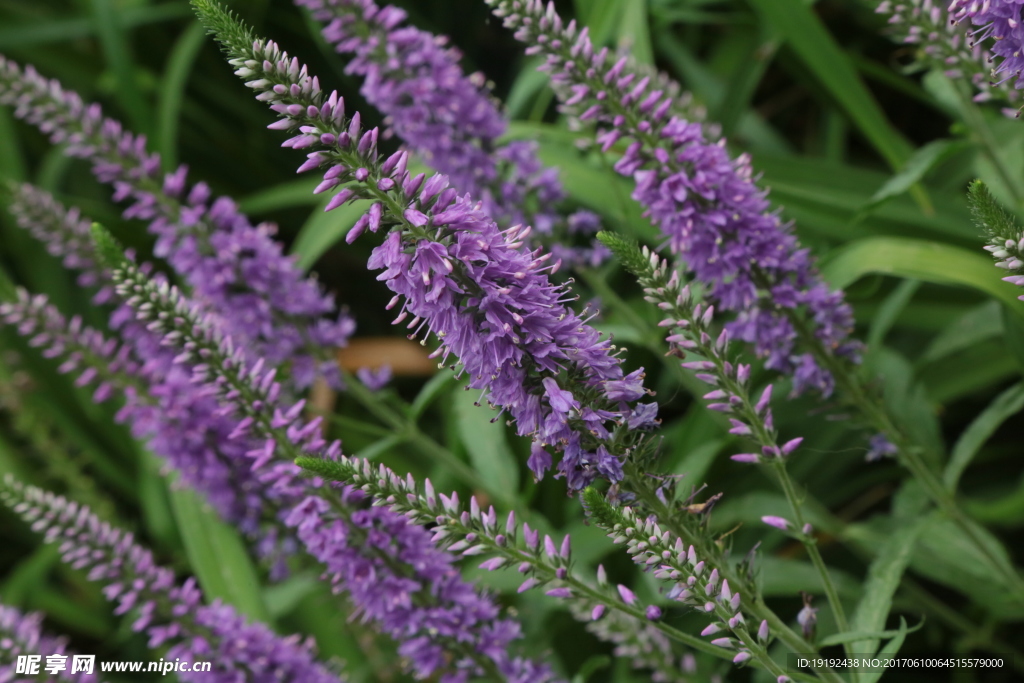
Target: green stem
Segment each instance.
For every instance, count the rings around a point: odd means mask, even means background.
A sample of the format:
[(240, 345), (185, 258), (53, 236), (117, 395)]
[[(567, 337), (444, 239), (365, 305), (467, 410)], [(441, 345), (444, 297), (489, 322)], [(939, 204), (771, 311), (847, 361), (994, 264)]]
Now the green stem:
[[(811, 535), (802, 532), (805, 522), (802, 512), (802, 504), (796, 492), (795, 487), (789, 475), (784, 461), (777, 459), (772, 461), (772, 467), (779, 483), (789, 504), (797, 527), (800, 531), (800, 538), (814, 566), (820, 575), (826, 595), (833, 612), (837, 627), (840, 633), (850, 632), (849, 624), (835, 585), (814, 539)], [(844, 650), (848, 657), (852, 655), (851, 650), (853, 643), (844, 643)], [(852, 680), (856, 681), (856, 675), (854, 671)]]
[[(713, 560), (713, 566), (719, 570), (720, 575), (734, 586), (741, 587), (748, 596), (754, 596), (744, 603), (751, 615), (758, 619), (767, 620), (770, 627), (777, 637), (795, 653), (815, 653), (818, 649), (794, 631), (767, 606), (760, 594), (721, 557), (718, 547), (700, 534), (694, 533), (684, 525), (679, 523), (672, 511), (658, 496), (643, 475), (630, 472), (625, 480), (630, 484), (630, 490), (637, 495), (668, 529), (686, 542), (694, 545), (701, 557)], [(847, 683), (840, 675), (828, 667), (817, 667), (813, 669), (820, 679), (834, 683)]]
[(991, 570), (1004, 579), (1013, 592), (1015, 600), (1024, 602), (1024, 580), (1012, 567), (1008, 567), (996, 557), (978, 533), (973, 523), (922, 457), (921, 450), (897, 427), (883, 407), (869, 396), (862, 385), (836, 357), (827, 351), (794, 312), (787, 310), (787, 315), (799, 335), (815, 356), (834, 377), (837, 385), (846, 397), (868, 420), (876, 429), (885, 434), (898, 450), (901, 463), (918, 479), (933, 502), (957, 524), (969, 539)]

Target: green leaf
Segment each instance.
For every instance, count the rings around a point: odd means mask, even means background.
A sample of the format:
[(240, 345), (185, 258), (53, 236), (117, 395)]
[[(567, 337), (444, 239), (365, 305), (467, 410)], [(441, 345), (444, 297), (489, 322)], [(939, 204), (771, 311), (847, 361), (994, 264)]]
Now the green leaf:
[(309, 217), (300, 230), (291, 250), (298, 258), (297, 263), (300, 268), (307, 270), (330, 248), (344, 237), (364, 213), (368, 211), (372, 202), (368, 200), (358, 200), (344, 205), (326, 213), (322, 210), (330, 199), (328, 197)]
[(403, 434), (393, 434), (379, 440), (360, 450), (356, 455), (361, 458), (368, 460), (373, 460), (392, 449), (398, 445), (406, 441), (407, 437)]
[[(902, 633), (908, 634), (916, 631), (923, 627), (924, 622), (923, 620), (916, 626), (909, 629), (902, 627), (899, 629), (872, 631), (853, 631), (836, 634), (820, 639), (817, 644), (822, 647), (825, 647), (858, 641), (864, 639), (874, 639), (898, 637)], [(857, 650), (855, 646), (851, 651), (859, 653), (868, 653), (868, 650)], [(869, 651), (874, 654), (874, 647)]]
[(519, 490), (519, 468), (515, 457), (508, 445), (505, 431), (504, 418), (500, 417), (495, 421), (491, 421), (497, 414), (487, 407), (474, 404), (480, 393), (472, 390), (454, 392), (453, 399), (458, 431), (471, 462), (483, 481), (493, 489), (506, 491), (513, 495)]
[[(95, 22), (86, 18), (57, 19), (51, 18), (43, 21), (4, 26), (0, 31), (0, 50), (8, 51), (14, 48), (19, 48), (50, 43), (60, 43), (67, 44), (72, 41), (94, 35)], [(181, 18), (191, 14), (187, 5), (172, 3), (164, 3), (154, 6), (121, 6), (117, 9), (122, 29)]]
[(177, 537), (171, 502), (168, 491), (167, 480), (160, 471), (162, 464), (152, 453), (146, 452), (141, 454), (137, 490), (143, 521), (150, 536), (165, 547), (181, 548)]
[(200, 23), (192, 23), (177, 40), (168, 58), (159, 93), (159, 105), (157, 113), (157, 144), (165, 171), (172, 171), (177, 165), (178, 129), (185, 87), (191, 70), (200, 50), (205, 43), (205, 31)]
[(294, 610), (303, 599), (317, 590), (319, 583), (315, 574), (305, 573), (290, 576), (285, 580), (267, 587), (263, 592), (263, 600), (271, 617), (276, 620)]
[(906, 192), (921, 181), (935, 167), (971, 146), (968, 141), (953, 139), (943, 139), (931, 142), (915, 151), (896, 174), (889, 178), (881, 188), (871, 197), (871, 201), (860, 211), (859, 215), (865, 214), (888, 200)]
[(245, 544), (235, 529), (222, 521), (209, 506), (191, 489), (174, 487), (170, 494), (174, 514), (190, 563), (207, 599), (219, 598), (254, 620), (270, 623), (269, 612), (264, 604), (257, 573), (247, 553)]
[(21, 181), (26, 178), (26, 168), (24, 159), (21, 152), (18, 136), (16, 135), (10, 112), (7, 108), (3, 106), (0, 110), (0, 179), (5, 179)]
[[(938, 512), (932, 512), (913, 552), (911, 567), (916, 573), (968, 595), (998, 618), (1019, 619), (1024, 617), (1024, 611), (1019, 603), (1006, 598), (1012, 592), (984, 563), (977, 561), (978, 553), (976, 545), (958, 525)], [(1012, 571), (1013, 565), (1003, 544), (985, 528), (972, 523), (972, 530), (1003, 567)]]
[(1004, 334), (1001, 313), (1006, 310), (998, 301), (988, 301), (964, 314), (953, 323), (944, 327), (942, 331), (929, 345), (917, 362), (920, 364), (934, 363), (952, 354), (969, 348), (987, 340)]
[[(821, 576), (816, 568), (809, 562), (766, 555), (758, 560), (759, 576), (759, 586), (764, 597), (786, 596), (790, 597), (799, 595), (802, 590), (818, 595), (824, 595), (825, 591)], [(860, 595), (860, 585), (857, 578), (840, 569), (829, 567), (829, 574), (841, 598), (853, 599)]]
[(648, 0), (619, 0), (620, 8), (620, 20), (618, 26), (618, 46), (622, 49), (627, 49), (639, 64), (650, 65), (654, 63), (654, 59), (649, 26), (648, 7)]
[(992, 264), (991, 259), (962, 248), (921, 240), (891, 237), (874, 237), (855, 241), (833, 252), (821, 268), (824, 276), (834, 288), (844, 289), (865, 275), (874, 273), (916, 279), (937, 284), (966, 286), (973, 288), (1006, 303), (1019, 316), (1024, 320), (1024, 305), (1016, 299), (1015, 287), (1001, 281), (999, 272)]
[(897, 526), (896, 531), (888, 537), (869, 567), (861, 598), (852, 617), (850, 628), (855, 633), (873, 633), (877, 635), (865, 635), (863, 639), (848, 637), (853, 634), (838, 634), (848, 642), (855, 643), (849, 648), (849, 652), (873, 654), (878, 647), (880, 638), (889, 637), (896, 634), (883, 631), (893, 600), (918, 538), (926, 524), (927, 517), (918, 517), (912, 520), (906, 520)]
[[(918, 444), (923, 444), (928, 455), (937, 456), (945, 451), (940, 424), (934, 407), (924, 386), (915, 375), (913, 367), (902, 355), (886, 347), (876, 347), (865, 357), (865, 368), (868, 376), (878, 378), (882, 385), (884, 401), (891, 414)], [(939, 467), (939, 462), (931, 462), (932, 466)]]
[(832, 94), (864, 135), (894, 169), (901, 169), (911, 153), (911, 146), (890, 123), (872, 95), (860, 79), (854, 67), (820, 20), (803, 0), (749, 0), (765, 20), (776, 28), (822, 85)]
[(142, 91), (133, 61), (129, 44), (128, 28), (123, 25), (120, 13), (115, 9), (113, 0), (89, 0), (94, 29), (99, 38), (108, 64), (115, 77), (117, 85), (115, 92), (121, 105), (128, 113), (134, 129), (141, 133), (151, 133), (152, 118), (149, 106), (142, 96)]
[(409, 417), (410, 421), (416, 421), (429, 406), (448, 389), (456, 384), (454, 372), (439, 372), (433, 376), (426, 382), (409, 407)]
[(943, 477), (945, 486), (951, 491), (955, 491), (962, 474), (984, 444), (1006, 420), (1024, 408), (1024, 383), (1018, 383), (999, 395), (964, 431), (954, 447)]
[[(905, 619), (901, 615), (900, 620), (900, 628), (895, 637), (886, 644), (878, 654), (880, 659), (890, 658), (896, 654), (902, 646), (906, 636), (910, 632), (907, 628)], [(874, 683), (879, 680), (884, 670), (880, 668), (869, 672), (862, 672), (859, 679), (861, 683)], [(914, 630), (921, 627), (919, 624)]]
[(919, 288), (921, 283), (915, 280), (905, 280), (886, 299), (873, 318), (867, 341), (868, 347), (874, 347), (881, 344), (889, 331)]
[(251, 195), (241, 198), (238, 203), (241, 211), (248, 214), (261, 214), (288, 208), (307, 206), (326, 205), (324, 198), (313, 193), (322, 180), (319, 176), (288, 181), (269, 187)]
[(586, 683), (594, 673), (607, 668), (612, 663), (612, 659), (607, 655), (600, 654), (591, 656), (579, 666), (572, 680), (572, 683)]

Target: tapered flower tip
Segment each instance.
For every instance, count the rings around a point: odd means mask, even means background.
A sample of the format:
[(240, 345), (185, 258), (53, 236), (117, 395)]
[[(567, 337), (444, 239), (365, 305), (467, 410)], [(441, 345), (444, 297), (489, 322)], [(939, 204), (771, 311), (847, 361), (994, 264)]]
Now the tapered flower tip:
[(90, 229), (90, 235), (100, 260), (106, 268), (111, 269), (117, 268), (127, 262), (127, 258), (121, 245), (105, 227), (98, 223), (93, 223)]

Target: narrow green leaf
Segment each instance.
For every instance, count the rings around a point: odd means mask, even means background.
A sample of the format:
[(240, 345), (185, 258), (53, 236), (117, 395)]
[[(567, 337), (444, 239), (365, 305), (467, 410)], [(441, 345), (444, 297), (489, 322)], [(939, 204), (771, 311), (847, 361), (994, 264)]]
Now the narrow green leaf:
[(915, 280), (905, 280), (885, 300), (873, 319), (867, 341), (869, 348), (881, 344), (887, 334), (919, 288), (921, 283)]
[(508, 445), (506, 438), (504, 419), (500, 417), (495, 421), (496, 412), (485, 406), (474, 405), (480, 392), (469, 390), (454, 392), (453, 398), (459, 435), (474, 467), (484, 482), (494, 489), (506, 491), (512, 496), (518, 491), (519, 481), (519, 469), (514, 455)]
[(859, 638), (849, 637), (854, 634), (838, 634), (844, 638), (843, 642), (852, 642), (849, 652), (874, 654), (878, 647), (880, 638), (891, 637), (894, 633), (882, 631), (891, 608), (892, 601), (911, 558), (913, 548), (927, 521), (927, 517), (918, 517), (913, 520), (906, 520), (897, 526), (895, 533), (887, 537), (886, 541), (871, 564), (864, 584), (861, 598), (852, 617), (850, 626), (852, 632), (871, 634)]
[[(910, 632), (907, 628), (905, 619), (901, 615), (900, 620), (900, 628), (895, 636), (882, 649), (878, 654), (880, 659), (890, 658), (896, 654), (902, 646), (906, 636)], [(879, 680), (884, 672), (884, 669), (880, 669), (861, 673), (860, 683), (874, 683)], [(914, 630), (921, 627), (919, 624)]]
[(325, 201), (323, 197), (313, 194), (314, 190), (321, 181), (321, 177), (309, 177), (288, 181), (268, 187), (254, 194), (241, 198), (238, 203), (241, 211), (248, 214), (260, 214), (295, 207), (324, 205)]
[(142, 453), (137, 488), (137, 493), (145, 527), (150, 536), (164, 548), (179, 547), (171, 504), (168, 492), (167, 481), (160, 471), (161, 463), (150, 452)]
[(1018, 383), (999, 395), (964, 431), (954, 447), (943, 477), (945, 486), (951, 491), (955, 491), (961, 476), (982, 446), (1004, 422), (1024, 408), (1024, 383)]
[(874, 237), (855, 241), (833, 252), (822, 267), (823, 276), (836, 288), (843, 289), (867, 274), (875, 273), (915, 279), (938, 284), (967, 286), (976, 289), (1004, 302), (1020, 317), (1024, 319), (1024, 304), (1016, 299), (1015, 287), (1001, 281), (999, 272), (985, 256), (962, 248), (914, 239), (887, 237)]
[(618, 0), (621, 7), (620, 20), (618, 30), (618, 43), (620, 48), (628, 49), (632, 55), (639, 63), (649, 65), (654, 64), (654, 59), (650, 31), (650, 23), (648, 13), (648, 0)]
[(911, 153), (911, 146), (890, 123), (872, 95), (860, 79), (850, 61), (820, 20), (803, 0), (749, 0), (759, 13), (778, 30), (808, 68), (841, 105), (863, 134), (894, 170), (902, 168)]
[[(51, 43), (65, 43), (94, 35), (95, 22), (87, 18), (56, 19), (50, 18), (44, 21), (4, 26), (0, 31), (0, 50), (7, 50)], [(122, 27), (127, 28), (176, 19), (191, 15), (188, 5), (173, 3), (162, 3), (154, 6), (122, 6), (118, 8), (119, 17)]]
[(136, 68), (132, 58), (128, 37), (128, 28), (123, 25), (120, 14), (115, 8), (112, 0), (89, 0), (94, 29), (99, 37), (108, 65), (113, 73), (117, 83), (116, 96), (128, 114), (134, 130), (144, 133), (151, 133), (152, 117), (148, 106), (142, 95), (142, 89), (136, 75)]
[(933, 168), (971, 146), (968, 141), (953, 139), (944, 139), (931, 142), (916, 150), (897, 172), (883, 184), (871, 198), (870, 202), (858, 213), (862, 215), (891, 199), (910, 190), (913, 186), (921, 182)]
[(19, 181), (25, 180), (26, 175), (26, 168), (24, 159), (21, 153), (10, 112), (7, 107), (0, 108), (0, 178)]
[(393, 434), (379, 440), (360, 450), (356, 455), (361, 458), (368, 460), (373, 460), (397, 446), (405, 441), (407, 437), (403, 434)]
[(931, 343), (919, 359), (920, 364), (934, 363), (952, 354), (1003, 334), (1003, 323), (1001, 317), (1004, 307), (996, 301), (989, 301), (984, 304), (973, 308), (953, 323), (944, 327), (942, 331)]
[(297, 263), (300, 268), (307, 270), (329, 249), (343, 238), (363, 214), (368, 211), (372, 202), (368, 200), (359, 200), (344, 205), (326, 213), (322, 210), (329, 199), (315, 209), (303, 225), (292, 246), (291, 252), (298, 257)]
[(276, 620), (294, 610), (303, 599), (317, 590), (319, 583), (315, 574), (303, 573), (290, 576), (285, 580), (267, 587), (263, 592), (263, 600), (271, 617)]
[(451, 372), (439, 372), (430, 378), (423, 386), (411, 404), (409, 410), (409, 417), (410, 421), (416, 421), (429, 406), (448, 389), (455, 384), (455, 374)]
[(206, 33), (201, 24), (193, 22), (177, 40), (168, 59), (160, 86), (157, 127), (157, 144), (165, 171), (171, 171), (177, 166), (178, 152), (178, 131), (180, 114), (186, 83), (196, 58), (205, 42)]
[[(820, 639), (817, 644), (822, 647), (826, 647), (868, 639), (892, 638), (897, 637), (902, 633), (910, 634), (916, 631), (923, 627), (925, 621), (921, 621), (917, 626), (907, 629), (904, 628), (878, 631), (854, 631), (836, 634)], [(851, 651), (859, 653), (867, 653), (869, 650), (859, 650), (851, 647)], [(874, 654), (874, 648), (869, 651)]]
[(572, 679), (572, 683), (587, 683), (593, 674), (603, 669), (607, 669), (612, 662), (611, 656), (600, 654), (591, 656), (580, 665)]
[[(786, 596), (791, 597), (799, 596), (801, 591), (806, 591), (816, 595), (824, 595), (825, 591), (820, 573), (810, 562), (767, 555), (759, 559), (759, 587), (764, 597)], [(857, 578), (838, 568), (830, 567), (829, 574), (835, 587), (841, 598), (854, 600), (860, 593), (860, 584)]]
[[(905, 357), (890, 348), (878, 346), (872, 349), (865, 359), (865, 369), (868, 376), (877, 378), (882, 384), (884, 402), (892, 416), (918, 444), (923, 445), (928, 455), (935, 458), (946, 451), (936, 410), (924, 385), (914, 373), (914, 368)], [(938, 461), (929, 463), (938, 468)]]
[(170, 497), (175, 518), (191, 565), (207, 599), (219, 598), (237, 608), (240, 612), (253, 619), (266, 623), (270, 622), (269, 614), (264, 604), (257, 573), (247, 553), (244, 543), (234, 528), (224, 523), (206, 503), (191, 489), (173, 488)]

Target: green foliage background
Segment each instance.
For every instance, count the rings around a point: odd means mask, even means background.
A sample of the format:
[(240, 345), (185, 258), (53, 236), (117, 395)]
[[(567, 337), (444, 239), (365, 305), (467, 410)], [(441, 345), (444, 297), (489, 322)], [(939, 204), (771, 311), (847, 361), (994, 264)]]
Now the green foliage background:
[[(600, 43), (632, 45), (634, 55), (672, 74), (701, 101), (736, 151), (749, 151), (766, 187), (835, 286), (845, 287), (870, 350), (865, 360), (896, 415), (947, 458), (945, 473), (968, 511), (997, 535), (1020, 564), (1024, 522), (1020, 410), (1024, 404), (1024, 304), (993, 268), (966, 205), (966, 182), (980, 176), (1011, 211), (1024, 209), (1024, 124), (971, 101), (967, 85), (915, 66), (912, 48), (893, 43), (870, 1), (845, 0), (576, 0), (559, 6), (589, 25)], [(0, 53), (52, 76), (148, 137), (170, 167), (183, 160), (218, 193), (236, 197), (252, 218), (279, 223), (281, 237), (357, 317), (360, 335), (394, 335), (383, 307), (390, 296), (364, 268), (373, 241), (337, 246), (346, 218), (322, 213), (311, 180), (294, 176), (295, 159), (265, 127), (273, 119), (237, 82), (183, 0), (0, 0)], [(314, 634), (324, 656), (344, 659), (351, 681), (400, 680), (390, 646), (347, 618), (311, 573), (272, 586), (246, 556), (240, 539), (189, 493), (170, 485), (153, 457), (111, 418), (117, 406), (98, 406), (6, 328), (0, 337), (0, 470), (77, 498), (136, 531), (168, 565), (198, 575), (206, 591), (281, 629)], [(866, 630), (896, 626), (898, 614), (925, 626), (908, 637), (903, 653), (924, 655), (969, 652), (1020, 654), (1023, 610), (1004, 599), (1005, 590), (975, 564), (956, 528), (935, 516), (921, 516), (921, 494), (894, 462), (864, 464), (867, 434), (818, 400), (776, 401), (781, 435), (807, 437), (791, 472), (804, 487), (821, 546), (850, 613), (866, 593), (882, 597), (857, 609)], [(340, 395), (334, 427), (349, 452), (373, 454), (397, 469), (431, 476), (437, 484), (532, 508), (544, 525), (573, 535), (578, 564), (605, 562), (614, 578), (654, 597), (657, 587), (583, 519), (578, 501), (566, 498), (561, 481), (534, 483), (525, 468), (525, 447), (444, 375), (429, 381), (402, 379), (381, 399)], [(663, 408), (663, 469), (724, 494), (712, 523), (743, 551), (761, 537), (763, 593), (786, 619), (797, 614), (801, 590), (820, 595), (821, 587), (799, 544), (764, 530), (760, 516), (785, 513), (785, 501), (755, 469), (728, 461), (737, 444), (724, 425), (691, 396), (694, 385), (663, 353), (654, 315), (629, 277), (613, 264), (576, 275), (582, 296), (602, 299), (602, 326), (630, 348), (628, 366), (645, 365)], [(545, 162), (560, 166), (571, 201), (599, 212), (607, 223), (652, 244), (658, 239), (606, 158), (579, 149), (589, 132), (571, 132), (559, 118), (545, 79), (479, 0), (400, 1), (418, 26), (453, 37), (469, 70), (484, 70), (514, 121), (509, 135), (537, 139)], [(145, 659), (145, 647), (82, 575), (68, 569), (27, 528), (0, 512), (0, 602), (46, 612), (48, 627), (74, 636), (76, 649), (107, 659)], [(69, 160), (0, 107), (0, 178), (32, 181), (111, 227), (122, 241), (145, 252), (151, 240), (140, 226), (124, 220), (83, 163)], [(517, 610), (526, 627), (529, 650), (549, 652), (570, 676), (599, 681), (643, 680), (548, 598), (515, 594), (515, 572), (487, 574), (468, 568)], [(232, 4), (247, 21), (301, 59), (376, 124), (380, 120), (308, 18), (285, 0), (252, 0)], [(5, 287), (18, 282), (101, 328), (106, 318), (67, 272), (4, 213), (0, 217), (0, 259)], [(888, 673), (884, 680), (1008, 681), (1021, 673), (1004, 672)], [(464, 466), (428, 457), (427, 436), (446, 444)], [(697, 617), (676, 616), (681, 628), (700, 628)], [(732, 671), (728, 680), (763, 680), (747, 671)], [(889, 609), (891, 571), (898, 580), (908, 566)], [(722, 667), (701, 659), (702, 677)], [(835, 630), (825, 616), (820, 634)]]

